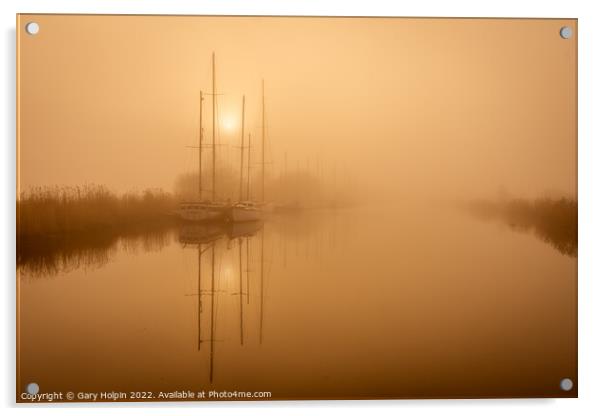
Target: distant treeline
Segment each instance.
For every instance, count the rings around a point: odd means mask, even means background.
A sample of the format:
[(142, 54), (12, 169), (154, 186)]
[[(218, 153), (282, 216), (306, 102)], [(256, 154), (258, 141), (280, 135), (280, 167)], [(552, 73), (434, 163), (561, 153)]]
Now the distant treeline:
[(176, 202), (171, 194), (158, 190), (146, 190), (142, 192), (133, 192), (117, 195), (103, 186), (93, 185), (72, 187), (35, 187), (21, 194), (17, 201), (17, 236), (22, 239), (45, 236), (54, 236), (68, 234), (78, 234), (130, 227), (146, 223), (165, 221), (169, 219), (167, 214), (175, 208)]
[(474, 201), (470, 204), (470, 208), (473, 213), (484, 219), (498, 219), (503, 221), (514, 229), (525, 231), (533, 231), (535, 235), (552, 245), (562, 253), (571, 256), (577, 256), (578, 208), (577, 199), (562, 197), (564, 198), (540, 198), (533, 200), (517, 198), (506, 198), (497, 201), (483, 200)]

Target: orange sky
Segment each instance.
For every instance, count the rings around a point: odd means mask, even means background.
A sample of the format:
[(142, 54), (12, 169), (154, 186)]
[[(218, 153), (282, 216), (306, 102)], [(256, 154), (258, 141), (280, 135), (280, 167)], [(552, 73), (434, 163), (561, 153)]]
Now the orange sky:
[[(239, 134), (240, 103), (243, 92), (247, 98), (247, 128), (257, 140), (261, 132), (259, 112), (261, 79), (265, 77), (270, 170), (281, 172), (286, 151), (289, 169), (321, 164), (326, 172), (345, 172), (376, 194), (474, 196), (495, 193), (502, 187), (515, 194), (531, 196), (549, 192), (576, 194), (576, 76), (577, 32), (576, 20), (332, 18), (99, 16), (20, 15), (19, 26), (19, 174), (21, 190), (38, 185), (75, 185), (87, 182), (104, 184), (117, 191), (157, 187), (171, 190), (178, 174), (196, 169), (196, 152), (185, 147), (196, 144), (198, 132), (198, 92), (211, 90), (211, 52), (216, 51), (220, 119), (233, 127), (220, 129), (220, 156), (235, 167)], [(25, 23), (34, 20), (40, 24), (40, 33), (31, 37), (23, 31)], [(562, 40), (558, 32), (566, 24), (576, 32), (572, 39)], [(206, 100), (206, 135), (210, 138), (210, 100)]]

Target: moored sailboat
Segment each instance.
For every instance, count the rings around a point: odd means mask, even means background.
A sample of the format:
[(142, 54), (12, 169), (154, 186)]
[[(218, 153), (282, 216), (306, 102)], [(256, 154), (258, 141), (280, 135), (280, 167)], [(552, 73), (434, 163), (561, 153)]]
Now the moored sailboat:
[(254, 202), (250, 201), (244, 202), (239, 202), (232, 205), (230, 209), (229, 217), (232, 222), (236, 222), (257, 221), (263, 219), (263, 211), (261, 207)]
[(242, 109), (240, 160), (239, 201), (230, 207), (229, 212), (228, 219), (233, 222), (237, 222), (258, 221), (263, 219), (265, 214), (265, 204), (263, 204), (265, 184), (265, 162), (264, 158), (265, 154), (265, 104), (264, 85), (262, 80), (262, 184), (261, 193), (262, 203), (260, 204), (255, 202), (250, 199), (250, 167), (251, 137), (249, 133), (248, 146), (248, 160), (247, 189), (246, 200), (243, 200), (243, 172), (244, 150), (244, 128), (245, 98), (243, 94)]
[(186, 221), (200, 222), (209, 221), (217, 221), (225, 218), (227, 211), (227, 204), (215, 201), (215, 184), (216, 142), (215, 138), (216, 126), (216, 94), (215, 71), (215, 54), (212, 55), (212, 159), (212, 178), (211, 201), (203, 200), (202, 173), (203, 132), (203, 120), (202, 116), (203, 102), (203, 91), (200, 92), (199, 111), (199, 133), (198, 156), (198, 201), (189, 201), (180, 203), (176, 213), (180, 218)]

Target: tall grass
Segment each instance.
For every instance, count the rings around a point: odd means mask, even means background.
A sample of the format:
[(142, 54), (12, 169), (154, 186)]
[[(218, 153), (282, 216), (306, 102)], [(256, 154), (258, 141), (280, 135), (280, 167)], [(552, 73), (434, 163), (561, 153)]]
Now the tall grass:
[(87, 185), (74, 187), (36, 187), (22, 193), (17, 201), (17, 235), (22, 238), (42, 236), (57, 236), (69, 234), (78, 234), (96, 231), (113, 229), (117, 230), (132, 226), (159, 221), (164, 221), (168, 218), (167, 214), (175, 208), (175, 201), (171, 195), (160, 190), (146, 190), (140, 193), (132, 192), (118, 196), (103, 186), (95, 185)]

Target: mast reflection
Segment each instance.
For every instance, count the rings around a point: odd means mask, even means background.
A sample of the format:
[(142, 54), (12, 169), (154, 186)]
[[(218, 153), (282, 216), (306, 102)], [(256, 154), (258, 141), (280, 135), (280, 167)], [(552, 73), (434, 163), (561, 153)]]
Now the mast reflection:
[[(201, 351), (202, 344), (209, 343), (209, 382), (213, 384), (215, 373), (216, 343), (219, 295), (225, 291), (219, 289), (219, 283), (226, 273), (225, 268), (216, 267), (234, 247), (238, 247), (236, 259), (238, 268), (237, 290), (231, 294), (238, 297), (238, 317), (239, 325), (238, 336), (240, 345), (245, 346), (245, 337), (244, 326), (246, 309), (243, 303), (250, 304), (251, 272), (251, 265), (253, 261), (253, 239), (258, 240), (260, 250), (258, 254), (260, 263), (259, 344), (263, 342), (263, 321), (264, 261), (263, 222), (253, 222), (224, 224), (183, 224), (179, 230), (178, 240), (184, 249), (193, 248), (197, 250), (196, 293), (192, 295), (197, 297), (196, 319), (197, 333), (197, 351)], [(204, 265), (203, 259), (208, 256), (210, 265), (210, 286), (208, 290), (204, 288), (202, 277)], [(205, 326), (203, 317), (206, 311), (203, 304), (209, 296), (209, 322)], [(208, 337), (204, 338), (204, 331), (208, 325)], [(243, 242), (246, 247), (243, 251)]]

